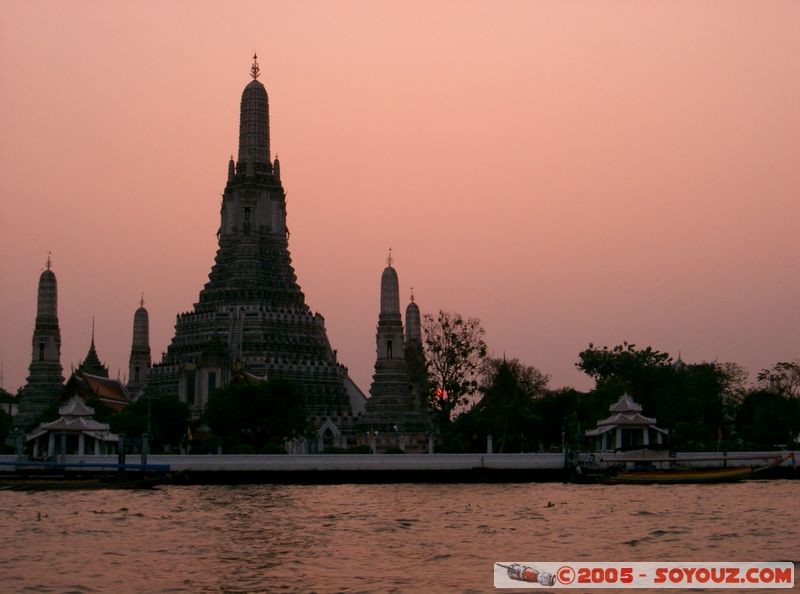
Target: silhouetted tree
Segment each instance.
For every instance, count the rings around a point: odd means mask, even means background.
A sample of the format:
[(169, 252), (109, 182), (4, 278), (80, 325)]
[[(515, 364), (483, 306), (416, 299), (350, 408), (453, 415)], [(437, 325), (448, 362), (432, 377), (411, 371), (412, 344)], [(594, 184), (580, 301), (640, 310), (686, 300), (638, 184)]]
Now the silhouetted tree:
[(541, 371), (535, 367), (526, 365), (515, 358), (513, 359), (486, 357), (481, 371), (480, 390), (484, 395), (480, 403), (486, 402), (487, 396), (494, 389), (500, 376), (513, 377), (515, 386), (531, 400), (540, 397), (547, 393), (550, 375)]
[(649, 347), (642, 349), (637, 349), (635, 344), (622, 343), (610, 349), (606, 346), (599, 348), (590, 343), (588, 348), (581, 352), (576, 367), (600, 383), (613, 378), (624, 382), (629, 390), (633, 390), (637, 384), (642, 382), (648, 373), (655, 369), (661, 369), (670, 368), (672, 360), (669, 354), (660, 352)]
[(762, 370), (757, 377), (766, 390), (790, 397), (796, 397), (800, 396), (800, 360), (786, 362), (778, 362), (770, 368)]
[(249, 445), (256, 453), (271, 444), (280, 446), (286, 440), (308, 434), (309, 430), (309, 419), (305, 401), (294, 383), (285, 379), (278, 378), (254, 384), (232, 384), (222, 389), (216, 390), (210, 397), (205, 413), (205, 420), (226, 447), (241, 444)]
[(0, 388), (0, 403), (7, 403), (16, 401), (13, 395), (9, 392), (3, 388)]
[(475, 405), (457, 418), (455, 424), (472, 451), (481, 451), (485, 450), (487, 435), (493, 435), (493, 450), (499, 453), (536, 450), (539, 441), (535, 433), (542, 423), (534, 409), (534, 401), (546, 394), (549, 377), (534, 367), (526, 366), (515, 359), (511, 360), (488, 358), (484, 363), (480, 389), (483, 395)]
[(598, 348), (591, 345), (579, 355), (580, 359), (576, 366), (596, 380), (596, 386), (591, 393), (600, 417), (608, 414), (607, 407), (623, 393), (627, 392), (642, 405), (645, 415), (657, 417), (658, 424), (671, 430), (671, 445), (684, 449), (711, 449), (716, 446), (719, 432), (730, 435), (736, 403), (730, 401), (741, 395), (742, 370), (740, 366), (712, 363), (673, 365), (670, 355), (647, 347), (639, 350), (634, 344), (623, 343), (610, 349), (606, 347)]
[(13, 426), (13, 422), (12, 417), (8, 414), (0, 407), (0, 452), (6, 451), (5, 441), (11, 431)]
[(0, 387), (0, 451), (2, 451), (5, 440), (13, 425), (12, 417), (10, 415), (10, 405), (16, 401), (13, 395), (4, 389)]
[(557, 390), (549, 391), (542, 397), (535, 401), (534, 408), (537, 417), (541, 420), (536, 429), (536, 434), (544, 450), (559, 448), (562, 444), (574, 447), (579, 447), (579, 441), (585, 429), (590, 426), (594, 426), (594, 420), (602, 415), (594, 414), (592, 404), (595, 399), (587, 399), (585, 394), (571, 388), (564, 388)]
[(790, 398), (772, 391), (758, 390), (749, 393), (745, 398), (736, 417), (737, 437), (743, 441), (743, 446), (747, 449), (770, 449), (777, 445), (792, 447), (796, 442), (797, 436), (800, 431), (800, 400)]
[(484, 338), (485, 333), (478, 319), (471, 318), (465, 320), (460, 314), (440, 311), (437, 316), (425, 315), (423, 320), (424, 344), (429, 380), (429, 399), (441, 425), (446, 425), (450, 422), (453, 411), (459, 406), (465, 405), (478, 388), (478, 378), (487, 350)]
[(105, 421), (111, 425), (111, 431), (118, 434), (122, 433), (130, 437), (137, 437), (148, 431), (148, 406), (149, 413), (151, 441), (152, 447), (156, 449), (179, 445), (183, 438), (191, 418), (190, 408), (176, 396), (162, 396), (150, 399), (142, 397), (119, 412), (109, 415)]

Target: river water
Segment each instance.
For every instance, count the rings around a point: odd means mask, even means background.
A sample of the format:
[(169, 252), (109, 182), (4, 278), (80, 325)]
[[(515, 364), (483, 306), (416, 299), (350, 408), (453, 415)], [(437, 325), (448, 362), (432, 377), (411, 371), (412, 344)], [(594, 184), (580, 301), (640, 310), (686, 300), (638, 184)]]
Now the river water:
[(395, 592), (400, 593), (493, 592), (493, 561), (775, 561), (800, 559), (800, 481), (775, 480), (722, 485), (614, 486), (559, 484), (437, 484), (285, 486), (167, 486), (150, 491), (0, 492), (0, 592)]

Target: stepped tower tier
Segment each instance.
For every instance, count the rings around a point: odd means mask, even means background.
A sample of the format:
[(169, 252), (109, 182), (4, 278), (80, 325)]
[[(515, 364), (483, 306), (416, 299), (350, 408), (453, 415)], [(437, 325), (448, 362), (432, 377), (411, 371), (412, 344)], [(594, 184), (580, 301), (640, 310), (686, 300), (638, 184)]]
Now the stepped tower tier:
[(60, 396), (64, 382), (63, 371), (60, 361), (61, 336), (57, 311), (57, 282), (55, 274), (51, 269), (50, 257), (48, 257), (46, 269), (41, 273), (38, 286), (37, 312), (32, 341), (32, 355), (27, 381), (20, 398), (17, 424), (21, 426), (29, 425), (53, 402)]
[(344, 367), (339, 365), (327, 337), (323, 316), (311, 311), (298, 284), (289, 253), (286, 219), (286, 193), (270, 160), (268, 99), (264, 86), (257, 80), (260, 70), (255, 60), (251, 72), (252, 80), (243, 91), (240, 109), (239, 159), (228, 161), (227, 182), (222, 199), (217, 253), (208, 280), (192, 310), (177, 316), (175, 335), (160, 363), (151, 368), (147, 382), (147, 392), (154, 394), (178, 394), (199, 415), (214, 389), (227, 385), (237, 370), (245, 369), (257, 377), (286, 377), (296, 383), (304, 394), (319, 425), (324, 417), (351, 418), (351, 398), (358, 398), (360, 393), (349, 380)]

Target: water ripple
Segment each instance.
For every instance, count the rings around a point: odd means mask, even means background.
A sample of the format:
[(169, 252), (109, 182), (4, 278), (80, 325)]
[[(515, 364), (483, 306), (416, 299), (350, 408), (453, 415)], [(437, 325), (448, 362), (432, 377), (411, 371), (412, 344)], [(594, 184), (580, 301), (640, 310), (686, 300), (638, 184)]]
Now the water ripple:
[[(800, 481), (770, 481), (717, 486), (615, 487), (554, 484), (475, 485), (420, 485), (240, 486), (166, 487), (147, 492), (23, 493), (0, 493), (0, 548), (4, 553), (0, 576), (3, 591), (50, 592), (302, 592), (363, 594), (394, 592), (492, 592), (492, 563), (496, 560), (548, 561), (569, 560), (772, 560), (792, 554), (796, 541), (796, 526), (800, 525)], [(767, 513), (755, 503), (763, 501), (777, 513)]]

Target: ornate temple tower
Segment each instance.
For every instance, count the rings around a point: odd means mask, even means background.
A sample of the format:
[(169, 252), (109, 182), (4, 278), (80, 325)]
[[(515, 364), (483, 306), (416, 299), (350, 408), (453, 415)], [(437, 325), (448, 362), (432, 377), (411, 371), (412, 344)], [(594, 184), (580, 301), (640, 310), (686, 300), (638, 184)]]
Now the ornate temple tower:
[(139, 307), (134, 314), (132, 342), (129, 364), (128, 389), (134, 395), (144, 388), (148, 370), (151, 364), (151, 359), (149, 343), (149, 315), (144, 306), (144, 300), (142, 295)]
[(376, 334), (377, 352), (373, 380), (370, 390), (371, 397), (367, 403), (367, 412), (377, 416), (385, 416), (395, 411), (413, 410), (407, 366), (405, 360), (403, 330), (399, 301), (399, 285), (397, 273), (392, 265), (391, 253), (387, 259), (387, 265), (381, 276), (380, 309)]
[(411, 298), (406, 310), (405, 318), (406, 322), (405, 343), (405, 357), (413, 398), (416, 405), (421, 411), (427, 407), (426, 397), (428, 385), (428, 379), (422, 339), (421, 320), (420, 310), (415, 301), (412, 288)]
[[(376, 335), (377, 354), (369, 399), (366, 404), (366, 412), (359, 420), (359, 425), (366, 428), (373, 437), (373, 448), (380, 452), (390, 446), (412, 451), (423, 451), (427, 448), (428, 434), (430, 430), (429, 419), (420, 405), (416, 385), (410, 380), (407, 353), (416, 351), (417, 344), (421, 350), (419, 308), (412, 301), (412, 325), (406, 334), (414, 339), (407, 346), (404, 336), (400, 307), (398, 277), (390, 254), (381, 277), (380, 306)], [(424, 374), (424, 358), (422, 362)]]
[(39, 279), (37, 313), (32, 341), (32, 357), (27, 381), (20, 398), (17, 424), (21, 426), (28, 425), (50, 405), (61, 393), (64, 381), (60, 359), (61, 338), (57, 312), (57, 279), (51, 268), (51, 261), (48, 255), (47, 264)]
[(223, 193), (218, 234), (219, 247), (209, 277), (192, 311), (178, 315), (173, 339), (161, 362), (152, 366), (147, 383), (147, 392), (177, 394), (199, 415), (213, 390), (229, 383), (233, 371), (242, 369), (261, 377), (282, 376), (294, 381), (304, 393), (318, 425), (330, 418), (337, 427), (347, 423), (351, 413), (351, 399), (358, 399), (360, 393), (348, 379), (345, 368), (338, 364), (327, 337), (323, 317), (310, 311), (296, 279), (289, 252), (286, 219), (286, 198), (277, 167), (270, 160), (268, 92), (258, 79), (260, 72), (255, 56), (251, 72), (252, 81), (245, 87), (241, 99), (238, 161), (229, 160), (227, 171), (227, 184)]

